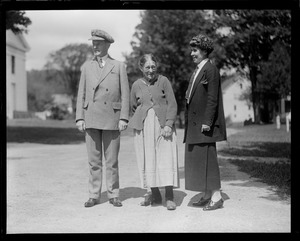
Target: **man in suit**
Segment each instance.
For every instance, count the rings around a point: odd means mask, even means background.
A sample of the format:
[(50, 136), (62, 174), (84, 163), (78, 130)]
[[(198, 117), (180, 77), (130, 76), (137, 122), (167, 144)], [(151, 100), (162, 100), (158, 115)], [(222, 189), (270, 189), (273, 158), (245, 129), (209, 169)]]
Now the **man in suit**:
[(77, 127), (80, 131), (85, 132), (86, 145), (87, 149), (90, 175), (89, 176), (89, 199), (84, 205), (88, 208), (100, 203), (100, 198), (102, 183), (102, 154), (105, 158), (107, 195), (110, 203), (117, 207), (121, 207), (122, 204), (119, 198), (119, 183), (118, 156), (120, 145), (120, 131), (126, 130), (129, 116), (129, 87), (125, 64), (111, 58), (108, 54), (108, 50), (111, 44), (115, 41), (109, 34), (101, 30), (91, 30), (91, 37), (94, 53), (94, 57), (91, 61), (87, 61), (82, 67), (78, 91), (76, 111), (76, 123)]
[(220, 174), (217, 157), (216, 142), (226, 140), (226, 128), (224, 114), (219, 70), (211, 62), (208, 58), (209, 54), (213, 51), (213, 44), (212, 40), (203, 34), (199, 34), (190, 41), (191, 54), (193, 61), (197, 66), (190, 80), (189, 86), (186, 94), (185, 131), (184, 135), (185, 151), (185, 188), (188, 190), (204, 192), (204, 196), (197, 202), (192, 205), (203, 207), (203, 210), (214, 210), (223, 207), (223, 201), (220, 190), (221, 186), (220, 179)]

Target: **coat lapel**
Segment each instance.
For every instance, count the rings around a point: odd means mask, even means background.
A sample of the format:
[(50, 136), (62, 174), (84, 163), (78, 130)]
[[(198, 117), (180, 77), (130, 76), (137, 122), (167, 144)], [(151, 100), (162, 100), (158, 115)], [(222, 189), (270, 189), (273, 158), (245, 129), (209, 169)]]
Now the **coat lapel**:
[(196, 78), (191, 92), (190, 99), (192, 98), (195, 92), (197, 86), (200, 82), (203, 77), (205, 77), (205, 73), (207, 64), (209, 61), (207, 61), (202, 68)]
[(100, 77), (99, 71), (98, 69), (98, 65), (97, 67), (98, 63), (96, 61), (92, 61), (91, 64), (92, 71), (91, 72), (94, 76), (96, 81), (95, 82), (94, 84), (97, 84)]
[(105, 66), (104, 66), (101, 74), (99, 80), (96, 85), (97, 86), (104, 80), (106, 76), (110, 73), (114, 66), (113, 62), (111, 61), (109, 57), (108, 57), (106, 61)]

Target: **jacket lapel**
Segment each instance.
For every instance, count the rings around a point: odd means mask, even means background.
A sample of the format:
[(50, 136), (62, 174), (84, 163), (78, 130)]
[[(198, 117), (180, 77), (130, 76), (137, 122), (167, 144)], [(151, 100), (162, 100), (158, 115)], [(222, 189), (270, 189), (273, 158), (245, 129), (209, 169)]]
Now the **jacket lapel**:
[(98, 63), (96, 61), (92, 61), (91, 64), (92, 71), (91, 72), (94, 76), (97, 81), (96, 80), (94, 84), (98, 83), (99, 78), (100, 76), (98, 68), (98, 65), (97, 67)]
[(114, 65), (110, 59), (110, 57), (108, 57), (106, 61), (105, 66), (104, 66), (98, 82), (97, 82), (96, 86), (98, 86), (105, 78), (111, 71), (113, 69)]
[(195, 92), (197, 86), (200, 82), (203, 77), (205, 77), (206, 68), (207, 64), (210, 61), (207, 61), (202, 68), (196, 78), (191, 92), (190, 99), (192, 98)]

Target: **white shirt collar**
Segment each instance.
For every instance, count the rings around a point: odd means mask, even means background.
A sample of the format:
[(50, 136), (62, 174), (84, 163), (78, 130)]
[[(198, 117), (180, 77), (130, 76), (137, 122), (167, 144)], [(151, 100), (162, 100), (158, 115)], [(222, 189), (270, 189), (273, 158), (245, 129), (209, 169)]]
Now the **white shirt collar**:
[(198, 69), (201, 69), (204, 65), (209, 59), (207, 58), (205, 59), (203, 59), (198, 65)]
[[(104, 55), (106, 56), (101, 57), (102, 61), (105, 63), (108, 57), (108, 54)], [(97, 57), (95, 55), (92, 60), (95, 61), (97, 61)]]
[(106, 55), (102, 57), (102, 61), (106, 62), (105, 61), (107, 60), (108, 56), (108, 55), (107, 53)]

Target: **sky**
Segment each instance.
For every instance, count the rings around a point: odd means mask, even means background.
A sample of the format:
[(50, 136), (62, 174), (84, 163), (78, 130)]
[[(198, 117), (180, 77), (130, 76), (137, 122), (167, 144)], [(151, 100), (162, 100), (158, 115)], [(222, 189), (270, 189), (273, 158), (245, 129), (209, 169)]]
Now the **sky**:
[(37, 11), (24, 11), (26, 12), (25, 16), (29, 17), (32, 22), (32, 24), (28, 26), (28, 34), (23, 34), (31, 49), (26, 53), (26, 70), (36, 69), (40, 71), (46, 63), (47, 57), (51, 52), (56, 51), (68, 44), (82, 43), (91, 44), (90, 38), (92, 29), (101, 29), (107, 32), (113, 37), (115, 41), (111, 46), (108, 53), (114, 58), (121, 61), (124, 61), (123, 53), (129, 54), (132, 49), (130, 43), (133, 39), (133, 35), (135, 31), (135, 27), (141, 22), (140, 14), (141, 10), (41, 10)]

